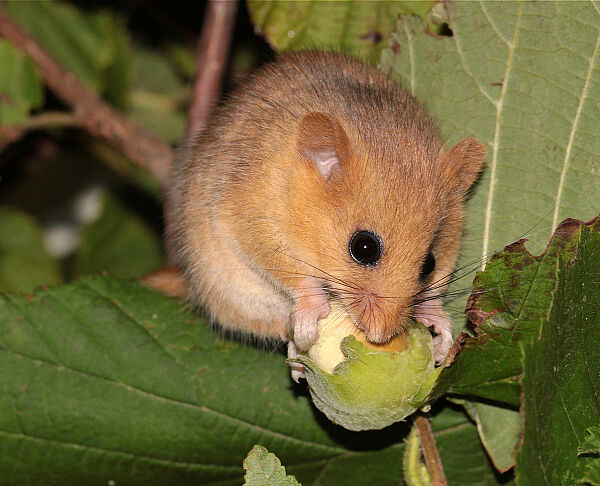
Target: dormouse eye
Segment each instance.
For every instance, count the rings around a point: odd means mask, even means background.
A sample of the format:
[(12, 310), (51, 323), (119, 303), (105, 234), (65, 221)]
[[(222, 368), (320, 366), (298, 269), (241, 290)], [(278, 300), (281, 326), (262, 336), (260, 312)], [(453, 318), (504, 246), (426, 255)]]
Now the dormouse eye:
[(422, 280), (423, 279), (433, 272), (435, 268), (435, 263), (436, 265), (434, 254), (430, 251), (429, 251), (426, 257), (422, 267), (420, 276)]
[(355, 233), (350, 240), (349, 245), (349, 252), (354, 261), (362, 265), (375, 265), (381, 257), (383, 250), (383, 245), (381, 239), (373, 233), (365, 230), (362, 230)]

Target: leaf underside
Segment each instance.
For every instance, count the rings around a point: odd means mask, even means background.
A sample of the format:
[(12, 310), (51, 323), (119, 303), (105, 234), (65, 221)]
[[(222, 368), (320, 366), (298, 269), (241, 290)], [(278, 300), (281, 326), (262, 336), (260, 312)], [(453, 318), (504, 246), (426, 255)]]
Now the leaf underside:
[[(527, 234), (531, 234), (528, 246), (533, 253), (541, 252), (553, 231), (564, 218), (571, 217), (588, 220), (597, 215), (600, 209), (600, 105), (596, 102), (600, 97), (600, 6), (594, 2), (447, 2), (448, 23), (453, 36), (432, 36), (417, 17), (401, 17), (389, 48), (383, 51), (381, 66), (417, 96), (437, 119), (450, 146), (467, 136), (477, 136), (488, 148), (486, 166), (467, 204), (466, 227), (459, 267), (468, 266), (459, 275), (480, 266), (495, 251)], [(450, 290), (464, 289), (469, 286), (470, 278), (462, 278)], [(450, 306), (458, 312), (464, 308), (464, 302), (459, 299)], [(498, 383), (510, 394), (511, 383)], [(457, 322), (459, 330), (465, 322)]]
[(416, 14), (424, 17), (435, 3), (434, 1), (403, 2), (399, 1), (321, 2), (289, 1), (257, 1), (249, 0), (248, 5), (254, 24), (259, 31), (277, 51), (305, 49), (336, 50), (347, 53), (374, 64), (379, 62), (381, 51), (387, 46), (390, 35), (396, 27), (396, 20), (400, 14)]

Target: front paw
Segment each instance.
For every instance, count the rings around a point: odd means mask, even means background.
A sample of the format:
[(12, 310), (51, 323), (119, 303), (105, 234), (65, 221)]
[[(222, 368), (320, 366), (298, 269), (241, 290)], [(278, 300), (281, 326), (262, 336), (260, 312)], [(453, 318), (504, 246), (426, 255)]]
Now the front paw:
[(453, 339), (452, 334), (448, 332), (442, 331), (442, 333), (438, 335), (433, 338), (434, 356), (436, 363), (440, 363), (444, 362), (453, 343)]
[(304, 312), (296, 314), (293, 319), (293, 340), (298, 350), (307, 351), (318, 339), (318, 320), (321, 316), (313, 312)]
[(437, 299), (428, 302), (424, 305), (417, 307), (415, 314), (415, 320), (427, 327), (432, 327), (437, 336), (433, 338), (434, 356), (437, 363), (443, 363), (453, 343), (452, 330), (452, 322)]
[[(287, 361), (291, 369), (291, 377), (297, 384), (300, 379), (305, 379), (306, 377), (305, 367), (301, 363), (291, 362)], [(287, 354), (288, 360), (297, 358), (298, 354), (297, 346), (291, 340), (288, 344)]]
[(297, 349), (303, 351), (308, 350), (318, 339), (318, 321), (326, 317), (330, 312), (330, 306), (325, 293), (319, 286), (315, 279), (310, 278), (306, 278), (304, 284), (304, 291), (297, 296), (295, 308), (292, 317), (292, 339)]

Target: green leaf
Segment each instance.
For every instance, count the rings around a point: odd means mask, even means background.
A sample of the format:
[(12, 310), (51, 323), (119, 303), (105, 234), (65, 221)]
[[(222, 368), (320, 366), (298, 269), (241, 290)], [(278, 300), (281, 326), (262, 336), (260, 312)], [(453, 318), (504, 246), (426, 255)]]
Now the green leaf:
[(89, 87), (97, 92), (107, 95), (110, 100), (123, 101), (124, 91), (128, 83), (128, 63), (126, 54), (129, 41), (124, 26), (107, 12), (86, 14), (69, 4), (57, 2), (33, 2), (5, 1), (4, 7), (9, 15), (13, 18), (27, 31), (64, 67), (72, 72)]
[(196, 59), (193, 50), (190, 45), (172, 42), (165, 45), (165, 51), (171, 63), (185, 80), (193, 80), (196, 74)]
[[(549, 317), (552, 308), (558, 276), (557, 262), (570, 247), (564, 240), (563, 233), (569, 230), (571, 223), (567, 220), (556, 232), (545, 253), (539, 256), (533, 256), (525, 248), (523, 240), (506, 247), (504, 251), (494, 256), (487, 265), (485, 271), (477, 274), (467, 313), (476, 327), (476, 336), (469, 336), (464, 333), (459, 337), (459, 344), (463, 349), (455, 358), (454, 363), (443, 372), (438, 383), (437, 395), (444, 391), (460, 395), (475, 397), (506, 403), (516, 407), (520, 405), (521, 387), (519, 381), (522, 370), (520, 343), (530, 342), (538, 333), (541, 323)], [(575, 294), (569, 297), (575, 299), (579, 296)]]
[[(195, 319), (173, 301), (133, 283), (123, 283), (107, 277), (88, 278), (25, 298), (9, 295), (0, 296), (0, 412), (0, 484), (92, 485), (121, 484), (135, 485), (240, 484), (242, 461), (253, 445), (259, 442), (278, 455), (288, 471), (304, 484), (360, 486), (371, 482), (384, 486), (400, 485), (403, 439), (409, 428), (402, 423), (381, 432), (351, 433), (334, 426), (313, 408), (305, 390), (293, 387), (284, 355), (224, 340), (201, 319)], [(473, 425), (458, 411), (445, 409), (433, 416), (432, 425), (450, 484), (497, 484)]]
[(599, 460), (589, 464), (588, 470), (580, 482), (594, 486), (600, 486), (600, 465)]
[(156, 269), (162, 265), (162, 255), (160, 235), (152, 231), (139, 215), (123, 206), (115, 197), (107, 194), (104, 201), (101, 217), (95, 222), (84, 228), (75, 260), (75, 274), (80, 275), (93, 274), (105, 271), (116, 277), (124, 279), (140, 278), (147, 273)]
[(294, 476), (287, 476), (285, 470), (278, 458), (263, 447), (259, 445), (255, 445), (249, 453), (243, 463), (244, 468), (246, 471), (244, 485), (251, 486), (300, 486), (300, 483), (296, 480)]
[[(593, 279), (573, 281), (573, 273), (567, 275), (559, 269), (561, 264), (583, 258), (592, 273), (600, 269), (600, 239), (597, 232), (598, 222), (587, 225), (574, 220), (566, 220), (557, 229), (545, 253), (534, 257), (526, 250), (523, 241), (512, 244), (490, 261), (485, 271), (478, 274), (475, 280), (476, 290), (470, 300), (468, 313), (477, 326), (477, 335), (473, 337), (463, 335), (460, 339), (463, 347), (451, 365), (441, 375), (436, 393), (440, 394), (444, 391), (469, 397), (477, 397), (518, 406), (520, 402), (520, 391), (519, 377), (523, 374), (522, 349), (537, 338), (541, 330), (547, 327), (560, 307), (579, 307), (581, 299), (587, 299), (583, 291), (590, 287), (592, 293), (599, 294)], [(499, 471), (512, 465), (512, 456), (520, 428), (512, 412), (485, 406), (466, 403), (466, 408), (477, 423), (482, 440)], [(580, 319), (591, 323), (598, 320), (598, 311), (590, 305), (585, 311), (580, 307)], [(589, 354), (597, 361), (600, 340), (593, 333), (588, 336), (590, 344)], [(557, 294), (558, 290), (567, 283), (569, 291)], [(581, 393), (598, 393), (583, 386)], [(560, 369), (561, 363), (547, 364), (555, 369)], [(580, 233), (588, 235), (588, 240), (582, 242)], [(488, 415), (483, 426), (481, 412)], [(587, 257), (582, 254), (583, 249), (590, 253)], [(535, 410), (541, 410), (538, 403)]]
[(166, 54), (160, 54), (137, 46), (134, 52), (134, 64), (133, 85), (130, 100), (130, 105), (127, 112), (132, 119), (158, 135), (168, 143), (175, 143), (180, 141), (186, 122), (186, 114), (185, 110), (189, 96), (189, 90), (183, 82), (177, 75), (174, 65)]
[(44, 247), (42, 230), (36, 221), (28, 215), (20, 211), (2, 206), (0, 210), (0, 292), (10, 291), (15, 292), (30, 292), (36, 287), (43, 285), (54, 285), (61, 282), (61, 278), (58, 263), (48, 255)]
[(578, 455), (589, 454), (600, 455), (600, 426), (594, 426), (587, 430), (588, 434), (580, 444), (578, 448)]
[(547, 321), (542, 321), (536, 338), (522, 345), (524, 350), (522, 387), (524, 396), (522, 412), (525, 425), (522, 449), (517, 457), (517, 483), (522, 485), (537, 484), (575, 484), (583, 478), (589, 465), (598, 459), (577, 455), (579, 445), (584, 441), (587, 429), (600, 423), (600, 311), (600, 218), (587, 225), (574, 221), (563, 224), (554, 239), (562, 241), (565, 250), (557, 258), (558, 279), (553, 306)]
[(270, 44), (278, 51), (305, 49), (338, 50), (357, 56), (374, 64), (379, 62), (381, 50), (387, 46), (390, 33), (396, 28), (396, 20), (399, 14), (417, 14), (424, 17), (435, 3), (434, 1), (400, 2), (375, 2), (371, 1), (351, 2), (317, 2), (249, 0), (248, 5), (253, 22), (259, 32), (265, 36)]
[(520, 439), (521, 425), (521, 418), (518, 411), (478, 402), (460, 401), (469, 415), (476, 424), (478, 433), (484, 447), (495, 467), (498, 471), (505, 472), (514, 466), (516, 450)]
[(289, 373), (283, 356), (220, 340), (203, 321), (195, 321), (173, 302), (135, 284), (125, 284), (109, 278), (87, 279), (24, 299), (8, 295), (0, 300), (0, 368), (0, 470), (10, 472), (11, 484), (103, 484), (112, 479), (118, 484), (209, 484), (220, 481), (239, 484), (242, 459), (257, 441), (274, 450), (285, 462), (321, 468), (324, 461), (344, 453), (316, 424), (307, 398), (296, 399), (290, 389)]
[[(436, 416), (431, 421), (434, 431), (443, 423), (445, 428), (435, 434), (436, 443), (441, 459), (448, 484), (454, 486), (463, 485), (482, 486), (502, 484), (506, 486), (512, 483), (510, 474), (500, 475), (496, 473), (480, 443), (475, 426), (471, 423), (462, 421), (462, 413), (446, 411)], [(451, 421), (455, 421), (454, 426)]]
[(584, 475), (581, 482), (595, 486), (600, 486), (600, 426), (597, 426), (587, 429), (588, 434), (578, 448), (578, 455), (589, 455), (592, 459), (588, 464)]
[(0, 39), (0, 65), (4, 67), (0, 71), (0, 125), (17, 124), (22, 123), (26, 120), (31, 109), (38, 107), (43, 101), (43, 87), (32, 62), (28, 57), (7, 41)]
[(110, 52), (110, 62), (108, 62), (102, 74), (104, 82), (104, 87), (103, 92), (107, 100), (121, 109), (125, 109), (128, 105), (133, 75), (133, 68), (132, 64), (133, 54), (133, 50), (129, 36), (127, 35), (125, 19), (115, 18), (109, 15), (99, 15), (91, 18), (97, 26), (105, 42), (108, 43)]
[[(538, 226), (538, 237), (528, 245), (536, 253), (542, 250), (551, 233), (561, 220), (568, 216), (589, 219), (598, 214), (600, 182), (600, 105), (596, 101), (600, 96), (600, 27), (598, 5), (590, 1), (570, 2), (451, 2), (447, 2), (448, 22), (453, 35), (433, 37), (424, 32), (424, 23), (416, 17), (401, 17), (389, 47), (382, 54), (382, 68), (405, 84), (441, 123), (442, 132), (452, 145), (467, 136), (478, 136), (488, 147), (487, 165), (467, 205), (466, 235), (459, 266), (487, 259), (491, 253)], [(463, 278), (454, 288), (464, 288), (469, 284)]]

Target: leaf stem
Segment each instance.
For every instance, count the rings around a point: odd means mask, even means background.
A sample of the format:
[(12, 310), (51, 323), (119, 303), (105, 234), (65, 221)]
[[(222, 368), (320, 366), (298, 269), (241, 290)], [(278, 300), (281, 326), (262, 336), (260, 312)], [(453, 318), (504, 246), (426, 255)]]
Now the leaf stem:
[(0, 126), (0, 153), (8, 145), (24, 136), (28, 131), (49, 127), (65, 127), (80, 126), (79, 121), (69, 112), (47, 112), (32, 116), (22, 124), (18, 125), (6, 125)]

